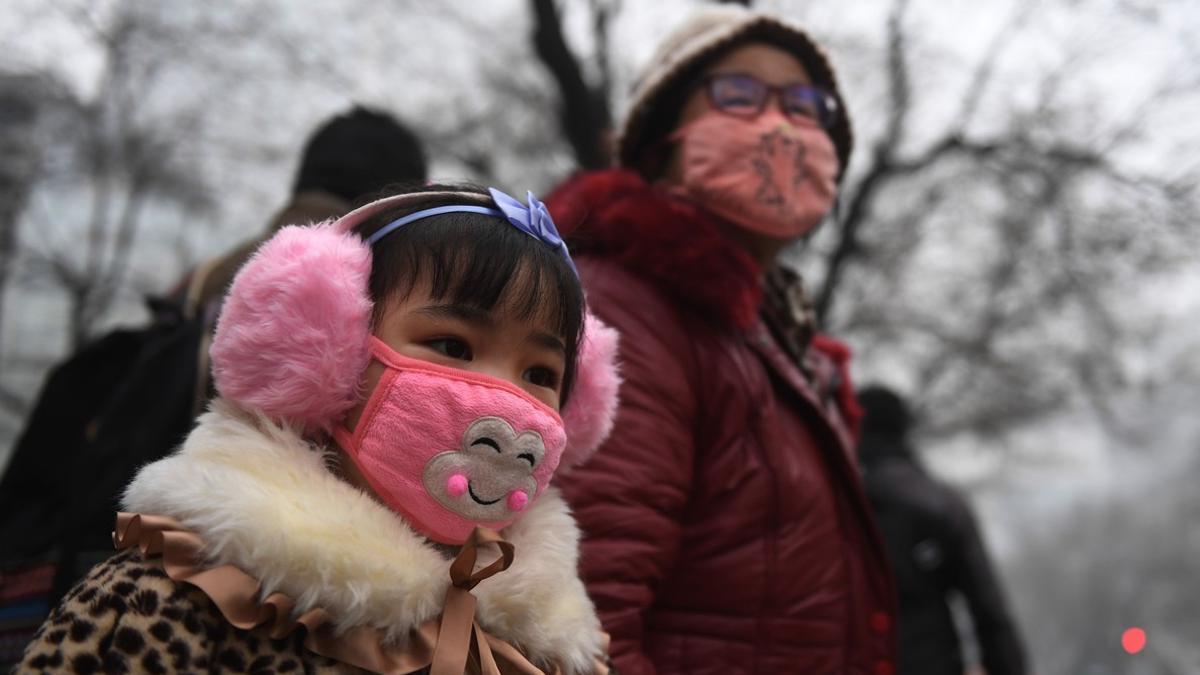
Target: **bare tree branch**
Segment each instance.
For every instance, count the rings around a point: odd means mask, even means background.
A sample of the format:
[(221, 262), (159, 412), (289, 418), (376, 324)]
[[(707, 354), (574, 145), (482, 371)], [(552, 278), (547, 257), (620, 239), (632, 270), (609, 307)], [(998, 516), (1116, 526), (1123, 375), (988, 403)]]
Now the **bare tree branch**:
[(594, 94), (602, 101), (610, 101), (612, 96), (612, 71), (610, 59), (609, 38), (609, 25), (612, 17), (619, 13), (621, 5), (620, 0), (591, 0), (590, 4), (593, 18), (592, 28), (596, 43), (595, 47), (596, 53), (595, 58), (598, 75), (598, 81)]
[(18, 220), (25, 209), (42, 153), (30, 136), (38, 114), (37, 89), (41, 88), (36, 78), (0, 76), (0, 154), (5, 159), (0, 165), (0, 336), (3, 330), (6, 291), (18, 249)]
[(956, 118), (957, 134), (966, 133), (972, 121), (984, 94), (992, 81), (997, 61), (1032, 15), (1033, 4), (1032, 0), (1024, 0), (1014, 8), (1008, 21), (995, 35), (973, 73), (966, 91), (961, 108)]
[(559, 110), (561, 127), (574, 152), (579, 165), (584, 168), (600, 168), (608, 165), (610, 157), (605, 141), (610, 127), (610, 115), (607, 100), (586, 83), (579, 63), (567, 44), (562, 31), (561, 18), (554, 0), (531, 0), (535, 21), (535, 29), (532, 38), (536, 53), (552, 75), (561, 95)]
[(891, 103), (885, 133), (872, 150), (872, 166), (858, 183), (851, 197), (845, 215), (839, 218), (838, 240), (826, 263), (826, 275), (821, 285), (814, 305), (817, 316), (823, 318), (828, 317), (831, 311), (835, 294), (847, 264), (859, 251), (859, 231), (870, 214), (870, 207), (876, 193), (888, 180), (895, 154), (905, 134), (905, 124), (911, 103), (903, 21), (909, 0), (895, 0), (888, 22), (888, 80)]
[(895, 0), (888, 21), (887, 36), (887, 63), (889, 98), (888, 119), (883, 142), (889, 158), (901, 146), (907, 131), (907, 121), (911, 108), (911, 86), (907, 56), (907, 37), (903, 24), (904, 19), (910, 0)]

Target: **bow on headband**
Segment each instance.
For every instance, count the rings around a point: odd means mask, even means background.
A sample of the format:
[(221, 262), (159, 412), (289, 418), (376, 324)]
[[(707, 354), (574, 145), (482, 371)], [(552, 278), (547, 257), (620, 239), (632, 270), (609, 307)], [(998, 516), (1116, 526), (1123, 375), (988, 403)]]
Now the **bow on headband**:
[(489, 192), (495, 202), (504, 215), (512, 225), (559, 251), (578, 277), (578, 272), (566, 246), (546, 206), (534, 196), (531, 191), (527, 192), (528, 206), (522, 204), (516, 199), (494, 188), (489, 188)]
[(578, 273), (565, 243), (559, 233), (553, 220), (544, 204), (535, 197), (531, 191), (527, 193), (528, 207), (504, 192), (490, 187), (489, 192), (498, 209), (475, 205), (453, 204), (420, 210), (393, 221), (382, 227), (367, 238), (367, 244), (372, 246), (396, 230), (415, 221), (436, 215), (457, 212), (468, 212), (505, 218), (510, 224), (556, 250), (561, 254), (578, 278)]

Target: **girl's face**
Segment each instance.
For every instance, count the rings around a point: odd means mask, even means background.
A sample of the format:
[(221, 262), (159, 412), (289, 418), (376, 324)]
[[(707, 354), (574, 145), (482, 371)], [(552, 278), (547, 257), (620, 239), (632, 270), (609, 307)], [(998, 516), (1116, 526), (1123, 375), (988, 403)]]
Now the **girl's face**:
[[(516, 298), (506, 297), (490, 311), (431, 298), (428, 283), (421, 283), (405, 297), (393, 299), (382, 313), (375, 328), (375, 335), (392, 349), (405, 356), (491, 376), (515, 385), (555, 410), (559, 410), (562, 381), (566, 366), (564, 338), (555, 331), (548, 317), (523, 317), (511, 307)], [(354, 430), (365, 408), (367, 399), (381, 378), (385, 368), (377, 362), (371, 362), (365, 374), (367, 396), (348, 413), (346, 427)]]

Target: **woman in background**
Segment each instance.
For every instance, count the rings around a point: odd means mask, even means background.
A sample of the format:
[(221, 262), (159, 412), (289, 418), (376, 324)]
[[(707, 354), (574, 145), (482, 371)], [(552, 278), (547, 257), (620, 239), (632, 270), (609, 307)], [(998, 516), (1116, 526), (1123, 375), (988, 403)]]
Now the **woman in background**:
[(582, 574), (612, 641), (613, 661), (624, 675), (655, 673), (893, 673), (893, 586), (852, 457), (858, 412), (846, 374), (848, 351), (816, 331), (797, 276), (777, 264), (781, 250), (811, 232), (831, 209), (852, 148), (850, 125), (832, 68), (821, 51), (801, 29), (772, 16), (732, 7), (705, 10), (666, 39), (641, 79), (621, 132), (618, 169), (582, 174), (562, 185), (548, 202), (556, 220), (570, 235), (591, 308), (618, 331), (624, 383), (614, 432), (600, 453), (577, 471), (565, 492), (584, 531)]

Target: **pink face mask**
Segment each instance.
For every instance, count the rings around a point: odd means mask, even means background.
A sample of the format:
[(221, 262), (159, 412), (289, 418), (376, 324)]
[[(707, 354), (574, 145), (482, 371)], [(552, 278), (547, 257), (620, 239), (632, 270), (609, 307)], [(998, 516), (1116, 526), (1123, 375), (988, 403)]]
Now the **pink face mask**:
[(380, 498), (428, 538), (447, 544), (462, 544), (477, 524), (498, 530), (508, 525), (545, 490), (559, 462), (567, 439), (561, 418), (556, 411), (510, 383), (495, 378), (402, 356), (372, 335), (370, 339), (374, 358), (387, 368), (370, 397), (353, 434), (338, 426), (333, 433)]
[(751, 120), (719, 112), (711, 112), (682, 127), (671, 138), (679, 142), (682, 155), (682, 194), (711, 212), (745, 229), (780, 238), (795, 238), (811, 231), (831, 208), (835, 197), (838, 162), (835, 147), (826, 132), (815, 122), (792, 122), (777, 109), (769, 109)]

